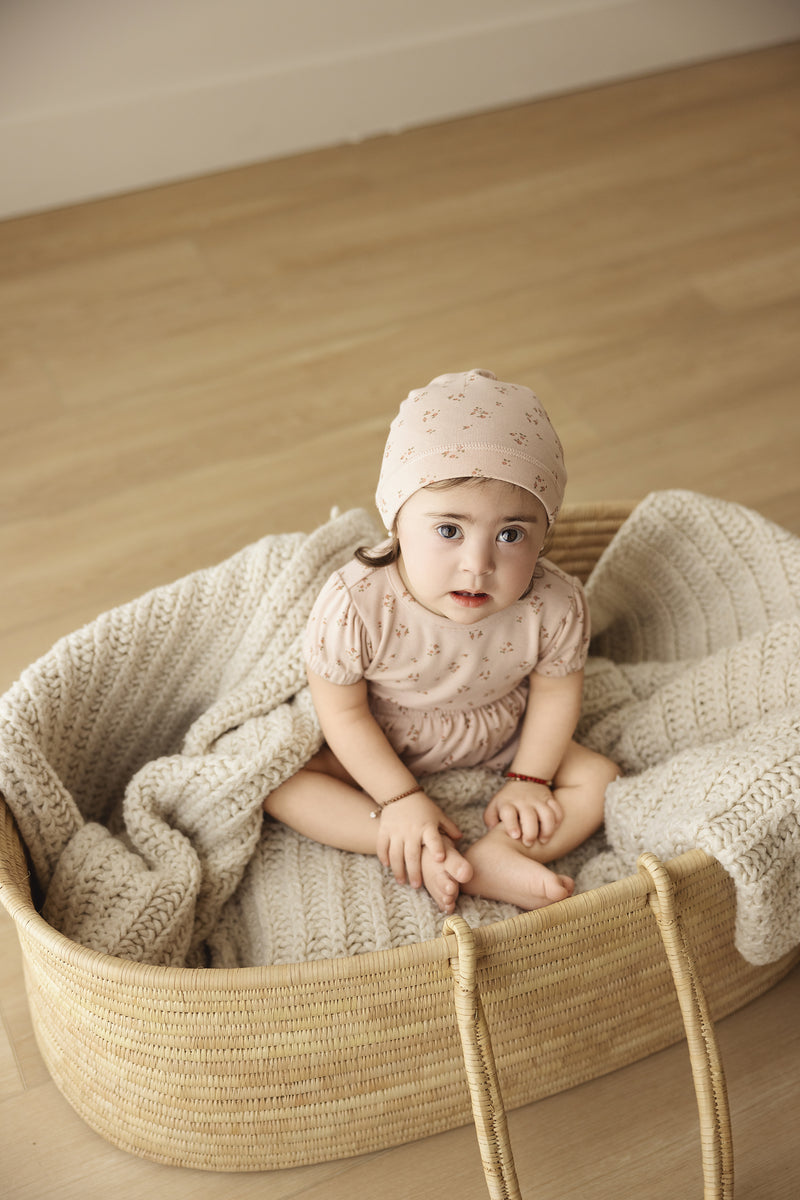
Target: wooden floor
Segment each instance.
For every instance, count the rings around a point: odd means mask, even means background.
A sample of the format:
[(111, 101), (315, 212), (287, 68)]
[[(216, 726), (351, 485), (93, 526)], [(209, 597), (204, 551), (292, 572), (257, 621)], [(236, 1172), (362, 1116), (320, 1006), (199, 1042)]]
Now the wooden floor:
[[(570, 469), (569, 500), (636, 498), (658, 488), (689, 488), (745, 503), (800, 535), (800, 46), (794, 45), (0, 225), (0, 564), (0, 690), (57, 638), (112, 605), (224, 556), (267, 532), (315, 527), (333, 506), (370, 505), (388, 420), (407, 390), (444, 371), (483, 366), (538, 390), (562, 435)], [(487, 1194), (471, 1127), (367, 1158), (262, 1175), (219, 1176), (164, 1168), (119, 1153), (83, 1126), (51, 1084), (33, 1041), (13, 925), (0, 916), (0, 1179), (7, 1198), (270, 1197), (479, 1199)], [(687, 1054), (681, 1045), (604, 1079), (513, 1113), (510, 1122), (523, 1195), (588, 1200), (700, 1196), (700, 1160)], [(790, 1200), (800, 1194), (800, 1157), (797, 1153), (800, 971), (719, 1027), (731, 1098), (739, 1200)]]

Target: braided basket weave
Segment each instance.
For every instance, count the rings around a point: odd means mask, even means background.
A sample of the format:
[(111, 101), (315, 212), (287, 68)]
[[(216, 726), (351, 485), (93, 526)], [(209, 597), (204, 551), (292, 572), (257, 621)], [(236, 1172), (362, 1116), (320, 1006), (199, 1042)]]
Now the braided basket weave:
[[(503, 1144), (504, 1109), (520, 1106), (630, 1063), (689, 1036), (701, 1114), (711, 1129), (708, 1170), (722, 1181), (714, 1194), (726, 1195), (730, 1172), (720, 1114), (725, 1085), (714, 1063), (712, 1020), (736, 1010), (780, 980), (798, 958), (796, 953), (766, 967), (748, 965), (733, 947), (735, 904), (732, 883), (716, 861), (694, 850), (663, 866), (644, 855), (638, 874), (549, 907), (472, 931), (456, 917), (438, 940), (342, 959), (233, 970), (197, 970), (144, 965), (92, 951), (67, 939), (41, 919), (32, 899), (28, 865), (9, 810), (0, 797), (0, 898), (17, 925), (33, 1024), (43, 1057), (60, 1091), (94, 1130), (127, 1151), (167, 1164), (221, 1171), (264, 1170), (341, 1158), (388, 1147), (468, 1123), (472, 1116), (495, 1146), (484, 1157), (491, 1194), (514, 1195), (513, 1166), (486, 1163)], [(550, 558), (583, 579), (630, 509), (628, 505), (569, 507), (561, 518)], [(680, 930), (679, 968), (666, 938)]]

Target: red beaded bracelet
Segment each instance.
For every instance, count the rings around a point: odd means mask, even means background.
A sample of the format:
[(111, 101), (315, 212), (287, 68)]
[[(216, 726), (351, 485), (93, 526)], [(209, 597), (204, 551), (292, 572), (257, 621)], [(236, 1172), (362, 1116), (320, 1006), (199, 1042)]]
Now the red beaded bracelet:
[(553, 779), (549, 780), (512, 771), (505, 771), (504, 778), (511, 780), (515, 780), (536, 783), (551, 788), (553, 784)]

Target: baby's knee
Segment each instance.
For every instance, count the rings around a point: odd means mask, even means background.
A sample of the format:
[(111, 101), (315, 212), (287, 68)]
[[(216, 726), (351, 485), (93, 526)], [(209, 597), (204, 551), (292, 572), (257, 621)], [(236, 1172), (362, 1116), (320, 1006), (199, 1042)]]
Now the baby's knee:
[(598, 755), (599, 760), (598, 769), (600, 776), (605, 782), (606, 786), (618, 778), (622, 775), (622, 771), (618, 764), (606, 756)]
[(623, 774), (620, 768), (613, 760), (601, 755), (597, 755), (599, 761), (595, 765), (595, 786), (597, 791), (599, 803), (604, 810), (607, 788)]
[(587, 802), (595, 814), (598, 826), (604, 818), (605, 810), (606, 793), (608, 788), (622, 773), (618, 765), (612, 760), (600, 754), (594, 754), (588, 779), (590, 781), (586, 791)]

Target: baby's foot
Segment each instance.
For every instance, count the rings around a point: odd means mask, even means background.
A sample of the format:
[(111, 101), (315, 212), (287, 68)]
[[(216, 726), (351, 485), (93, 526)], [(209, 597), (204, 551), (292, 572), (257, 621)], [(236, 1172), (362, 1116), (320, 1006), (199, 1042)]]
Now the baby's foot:
[(527, 848), (518, 840), (512, 840), (499, 825), (482, 837), (465, 851), (465, 856), (473, 868), (472, 877), (461, 885), (466, 893), (513, 904), (526, 911), (542, 907), (569, 897), (574, 891), (574, 881), (568, 876), (556, 874), (543, 864), (532, 858)]
[(434, 900), (441, 911), (447, 914), (454, 912), (460, 889), (472, 876), (473, 868), (457, 850), (449, 838), (443, 838), (445, 849), (445, 861), (436, 861), (426, 847), (423, 845), (421, 865), (424, 886)]

